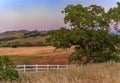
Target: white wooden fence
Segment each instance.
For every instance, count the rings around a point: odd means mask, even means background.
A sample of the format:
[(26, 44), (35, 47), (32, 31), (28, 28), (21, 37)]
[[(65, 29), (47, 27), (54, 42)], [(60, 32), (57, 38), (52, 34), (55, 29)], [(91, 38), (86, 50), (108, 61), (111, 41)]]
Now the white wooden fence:
[(16, 66), (16, 70), (25, 72), (30, 71), (36, 71), (36, 72), (45, 70), (58, 69), (64, 69), (69, 67), (71, 65), (39, 65), (35, 64), (37, 65), (18, 65)]
[[(18, 65), (16, 66), (16, 70), (25, 72), (30, 71), (37, 71), (35, 72), (46, 70), (59, 69), (63, 69), (75, 66), (78, 66), (76, 65), (48, 65), (50, 64), (46, 65), (41, 65), (35, 64), (37, 65)], [(102, 64), (111, 64), (111, 65), (116, 62), (111, 61), (113, 62), (110, 61), (105, 63), (99, 63)], [(78, 65), (81, 67), (83, 67), (83, 65)]]

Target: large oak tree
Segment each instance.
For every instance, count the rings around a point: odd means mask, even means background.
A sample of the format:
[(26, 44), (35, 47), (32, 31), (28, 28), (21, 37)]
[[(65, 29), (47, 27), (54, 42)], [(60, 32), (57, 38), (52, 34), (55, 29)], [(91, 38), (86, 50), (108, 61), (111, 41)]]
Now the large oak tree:
[(79, 64), (83, 63), (98, 62), (104, 62), (112, 60), (117, 61), (119, 61), (120, 60), (118, 55), (119, 53), (119, 49), (118, 51), (120, 39), (118, 35), (109, 33), (110, 31), (110, 26), (111, 20), (113, 20), (117, 23), (120, 19), (120, 18), (116, 18), (118, 19), (117, 21), (115, 17), (114, 19), (114, 15), (116, 15), (116, 12), (120, 11), (119, 8), (120, 6), (118, 2), (118, 7), (113, 9), (111, 9), (107, 12), (105, 12), (104, 8), (100, 6), (94, 5), (90, 5), (89, 7), (85, 7), (79, 4), (77, 5), (69, 5), (61, 12), (66, 15), (65, 16), (64, 21), (67, 25), (68, 22), (72, 28), (71, 29), (67, 29), (64, 27), (63, 27), (59, 30), (53, 31), (50, 39), (54, 46), (58, 48), (68, 48), (74, 45), (75, 47), (75, 52), (74, 52), (70, 55), (69, 60), (70, 62), (74, 62)]

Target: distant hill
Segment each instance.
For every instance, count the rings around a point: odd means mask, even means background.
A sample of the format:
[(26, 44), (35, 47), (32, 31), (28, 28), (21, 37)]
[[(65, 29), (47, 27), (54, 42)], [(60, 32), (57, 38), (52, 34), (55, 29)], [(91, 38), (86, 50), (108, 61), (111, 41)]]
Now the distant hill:
[(1, 33), (0, 34), (0, 46), (3, 47), (16, 47), (20, 46), (18, 47), (31, 46), (42, 46), (47, 45), (46, 42), (46, 38), (50, 37), (49, 36), (49, 31), (36, 31), (38, 30), (33, 31), (21, 30), (17, 31), (8, 31)]

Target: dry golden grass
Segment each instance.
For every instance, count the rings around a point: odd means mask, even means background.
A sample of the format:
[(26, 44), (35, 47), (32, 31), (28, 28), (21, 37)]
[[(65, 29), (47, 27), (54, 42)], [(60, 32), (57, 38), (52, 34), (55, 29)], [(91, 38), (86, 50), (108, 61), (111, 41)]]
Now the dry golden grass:
[(7, 47), (9, 48), (0, 48), (0, 55), (15, 55), (24, 56), (37, 55), (50, 52), (54, 52), (53, 51), (55, 48), (51, 46), (46, 46), (48, 47), (26, 47), (12, 48)]
[(55, 47), (51, 46), (45, 46), (43, 47), (25, 47), (13, 48), (7, 47), (9, 48), (5, 47), (7, 48), (0, 48), (0, 55), (4, 55), (17, 56), (17, 55), (20, 56), (34, 56), (32, 55), (38, 56), (50, 54), (54, 54), (53, 55), (56, 53), (63, 52), (69, 52), (62, 49), (60, 49), (55, 52), (54, 53)]
[[(42, 47), (26, 47), (12, 48), (7, 47), (9, 48), (0, 48), (0, 55), (10, 55), (17, 56), (15, 55), (22, 56), (29, 56), (38, 55), (42, 55), (52, 53), (56, 53), (52, 51), (56, 50), (55, 49), (55, 47), (49, 46), (46, 46)], [(63, 50), (62, 49), (62, 51), (63, 51)]]
[(78, 67), (74, 67), (62, 70), (52, 70), (46, 71), (39, 73), (22, 73), (20, 74), (20, 78), (17, 83), (120, 83), (120, 64), (118, 63), (112, 65), (108, 64), (96, 64), (84, 66)]
[(6, 55), (11, 57), (11, 60), (16, 64), (27, 64), (25, 63), (30, 64), (67, 64), (68, 62), (68, 57), (71, 53), (72, 51), (73, 53), (74, 49), (73, 51), (74, 47), (71, 48), (66, 51), (67, 50), (61, 49), (57, 49), (55, 52), (55, 47), (51, 46), (46, 46), (42, 47), (26, 47), (12, 48), (8, 47), (2, 48), (1, 46), (0, 51), (0, 56)]

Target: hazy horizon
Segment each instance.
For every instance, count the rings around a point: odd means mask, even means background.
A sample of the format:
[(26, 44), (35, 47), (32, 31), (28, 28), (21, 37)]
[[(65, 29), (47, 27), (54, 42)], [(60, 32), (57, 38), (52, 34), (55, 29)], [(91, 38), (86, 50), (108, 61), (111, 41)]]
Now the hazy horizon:
[(116, 2), (120, 0), (0, 0), (0, 32), (10, 31), (15, 30), (38, 30), (42, 31), (58, 29), (63, 26), (68, 26), (64, 24), (64, 15), (60, 12), (69, 4), (81, 4), (85, 6), (88, 6), (92, 4), (97, 4), (102, 6), (107, 10), (111, 7), (112, 7), (116, 6)]

